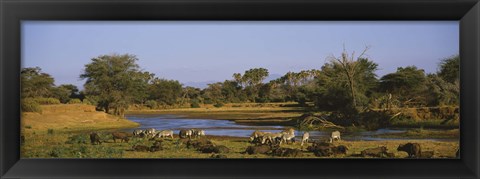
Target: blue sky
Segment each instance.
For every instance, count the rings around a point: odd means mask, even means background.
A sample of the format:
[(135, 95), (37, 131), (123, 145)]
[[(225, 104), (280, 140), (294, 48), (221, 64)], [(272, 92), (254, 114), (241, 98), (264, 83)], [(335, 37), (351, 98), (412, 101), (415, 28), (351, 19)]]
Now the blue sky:
[(328, 56), (341, 54), (344, 43), (347, 51), (356, 51), (358, 55), (366, 45), (371, 47), (367, 54), (369, 58), (379, 64), (378, 76), (396, 71), (397, 67), (412, 65), (422, 68), (428, 73), (436, 72), (439, 60), (459, 53), (459, 21), (392, 21), (388, 22), (376, 21), (349, 22), (319, 21), (302, 22), (296, 21), (263, 22), (175, 21), (144, 21), (140, 22), (114, 21), (22, 21), (22, 67), (41, 67), (43, 71), (54, 76), (56, 84), (73, 84), (83, 88), (84, 81), (78, 79), (84, 67), (91, 59), (100, 55), (117, 53), (122, 54), (127, 53), (136, 55), (139, 59), (138, 63), (142, 69), (153, 73), (162, 78), (179, 80), (183, 84), (201, 87), (210, 82), (231, 79), (233, 74), (257, 67), (267, 68), (273, 78), (288, 72), (319, 68), (325, 63)]

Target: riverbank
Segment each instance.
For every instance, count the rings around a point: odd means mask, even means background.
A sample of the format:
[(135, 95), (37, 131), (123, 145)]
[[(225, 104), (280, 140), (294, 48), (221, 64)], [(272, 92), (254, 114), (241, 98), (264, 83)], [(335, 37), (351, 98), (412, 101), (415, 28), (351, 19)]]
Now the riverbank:
[(115, 116), (107, 114), (103, 112), (95, 111), (95, 106), (80, 104), (61, 104), (57, 105), (41, 105), (42, 111), (41, 113), (27, 112), (22, 113), (21, 120), (21, 129), (22, 133), (35, 133), (60, 132), (67, 132), (90, 131), (113, 129), (134, 128), (139, 126), (139, 124), (129, 120)]
[(177, 108), (173, 109), (151, 110), (142, 109), (138, 110), (130, 110), (126, 112), (126, 115), (156, 115), (160, 114), (165, 115), (172, 115), (181, 116), (181, 118), (204, 119), (214, 119), (229, 120), (244, 124), (255, 125), (273, 125), (292, 126), (296, 124), (296, 118), (300, 117), (307, 110), (303, 107), (296, 107), (292, 104), (288, 103), (279, 103), (274, 105), (269, 103), (264, 105), (248, 104), (239, 104), (239, 107), (233, 107), (236, 105), (229, 104), (223, 107), (218, 108), (214, 107), (190, 108)]
[[(184, 143), (180, 142), (178, 136), (173, 139), (161, 139), (163, 150), (155, 152), (138, 152), (132, 150), (132, 146), (139, 145), (152, 146), (154, 141), (142, 138), (132, 138), (128, 143), (114, 143), (109, 132), (100, 132), (99, 134), (103, 143), (99, 145), (91, 145), (88, 137), (88, 133), (69, 134), (65, 133), (47, 134), (27, 135), (21, 151), (21, 158), (208, 158), (213, 154), (209, 153), (202, 153), (192, 148), (188, 148)], [(398, 145), (410, 142), (414, 142), (419, 143), (422, 147), (422, 151), (434, 151), (434, 158), (454, 158), (459, 143), (455, 141), (448, 142), (415, 140), (396, 140), (394, 141), (340, 141), (333, 143), (336, 145), (345, 145), (348, 149), (346, 155), (341, 155), (326, 157), (317, 157), (311, 152), (307, 152), (306, 147), (312, 144), (310, 143), (300, 147), (300, 142), (288, 144), (282, 144), (282, 147), (302, 150), (302, 156), (298, 158), (357, 158), (362, 150), (383, 146), (387, 147), (388, 151), (394, 153), (395, 158), (405, 158), (408, 154), (396, 150)], [(278, 158), (267, 154), (256, 154), (250, 155), (243, 152), (247, 147), (253, 145), (248, 142), (248, 138), (242, 137), (214, 136), (204, 136), (216, 145), (225, 145), (230, 151), (223, 154), (228, 158)]]

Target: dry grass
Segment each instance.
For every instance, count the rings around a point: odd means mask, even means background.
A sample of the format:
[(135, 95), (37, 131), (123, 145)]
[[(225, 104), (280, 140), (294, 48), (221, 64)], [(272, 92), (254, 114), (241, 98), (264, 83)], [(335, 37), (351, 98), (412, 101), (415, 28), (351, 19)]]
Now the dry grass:
[(28, 112), (22, 113), (21, 122), (22, 132), (27, 133), (42, 131), (46, 131), (51, 128), (55, 131), (73, 131), (96, 130), (108, 129), (129, 128), (137, 127), (139, 124), (134, 122), (101, 112), (96, 112), (94, 106), (79, 104), (62, 104), (58, 105), (46, 105), (42, 106), (42, 114), (38, 113)]

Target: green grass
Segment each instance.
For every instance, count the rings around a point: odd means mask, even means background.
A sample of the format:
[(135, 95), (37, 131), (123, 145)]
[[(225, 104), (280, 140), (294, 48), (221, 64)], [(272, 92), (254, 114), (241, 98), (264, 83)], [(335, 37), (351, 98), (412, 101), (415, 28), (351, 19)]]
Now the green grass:
[[(89, 139), (88, 133), (73, 133), (61, 132), (50, 135), (45, 131), (34, 134), (29, 134), (25, 136), (25, 143), (21, 149), (21, 157), (24, 158), (208, 158), (213, 154), (207, 153), (202, 153), (192, 148), (187, 148), (186, 145), (179, 142), (178, 137), (171, 139), (163, 139), (163, 146), (164, 150), (156, 152), (137, 152), (131, 150), (133, 145), (140, 145), (151, 146), (154, 141), (140, 138), (133, 138), (127, 143), (114, 143), (109, 132), (98, 132), (103, 142), (101, 145), (91, 145)], [(364, 149), (382, 146), (387, 146), (389, 152), (394, 152), (397, 158), (405, 158), (407, 153), (395, 151), (398, 145), (408, 142), (417, 142), (421, 144), (423, 150), (434, 150), (436, 158), (451, 158), (455, 156), (455, 153), (458, 148), (458, 142), (442, 142), (402, 140), (400, 141), (341, 141), (334, 143), (337, 145), (346, 145), (349, 149), (346, 155), (341, 155), (321, 158), (348, 158), (355, 154), (359, 154)], [(269, 155), (261, 154), (250, 155), (241, 153), (250, 145), (247, 138), (206, 136), (215, 144), (227, 146), (231, 152), (224, 154), (229, 158), (275, 158)], [(301, 147), (298, 142), (291, 144), (282, 144), (282, 147), (293, 148), (302, 150), (304, 155), (303, 158), (316, 158), (313, 153), (306, 151), (306, 146)]]

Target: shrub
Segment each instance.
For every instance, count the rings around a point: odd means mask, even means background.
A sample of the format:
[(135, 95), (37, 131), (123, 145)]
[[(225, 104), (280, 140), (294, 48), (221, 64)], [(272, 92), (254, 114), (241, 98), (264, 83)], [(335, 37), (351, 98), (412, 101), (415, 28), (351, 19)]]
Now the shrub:
[(83, 100), (83, 104), (90, 105), (92, 105), (97, 106), (98, 103), (96, 97), (92, 96), (86, 96)]
[(224, 104), (222, 103), (217, 103), (213, 105), (214, 107), (219, 108), (224, 106)]
[(33, 98), (33, 100), (39, 104), (44, 105), (60, 104), (61, 103), (59, 99), (53, 98)]
[(75, 98), (70, 100), (69, 99), (68, 104), (80, 104), (83, 102), (79, 99)]
[(54, 130), (52, 129), (48, 129), (47, 132), (47, 134), (52, 135), (50, 134), (54, 134)]
[(198, 100), (192, 100), (190, 105), (192, 109), (193, 108), (200, 108), (200, 104), (199, 104)]
[(145, 102), (145, 105), (151, 109), (155, 109), (158, 108), (158, 103), (154, 100), (149, 100)]
[(26, 98), (21, 101), (21, 108), (22, 112), (34, 112), (41, 113), (42, 111), (42, 110), (39, 103), (38, 103), (34, 100), (31, 98)]
[(87, 143), (89, 139), (87, 135), (78, 134), (80, 135), (75, 135), (68, 137), (67, 141), (64, 143), (69, 144), (87, 144)]
[(51, 151), (49, 153), (50, 156), (53, 157), (59, 157), (61, 155), (62, 151), (60, 148), (57, 147), (55, 148)]

